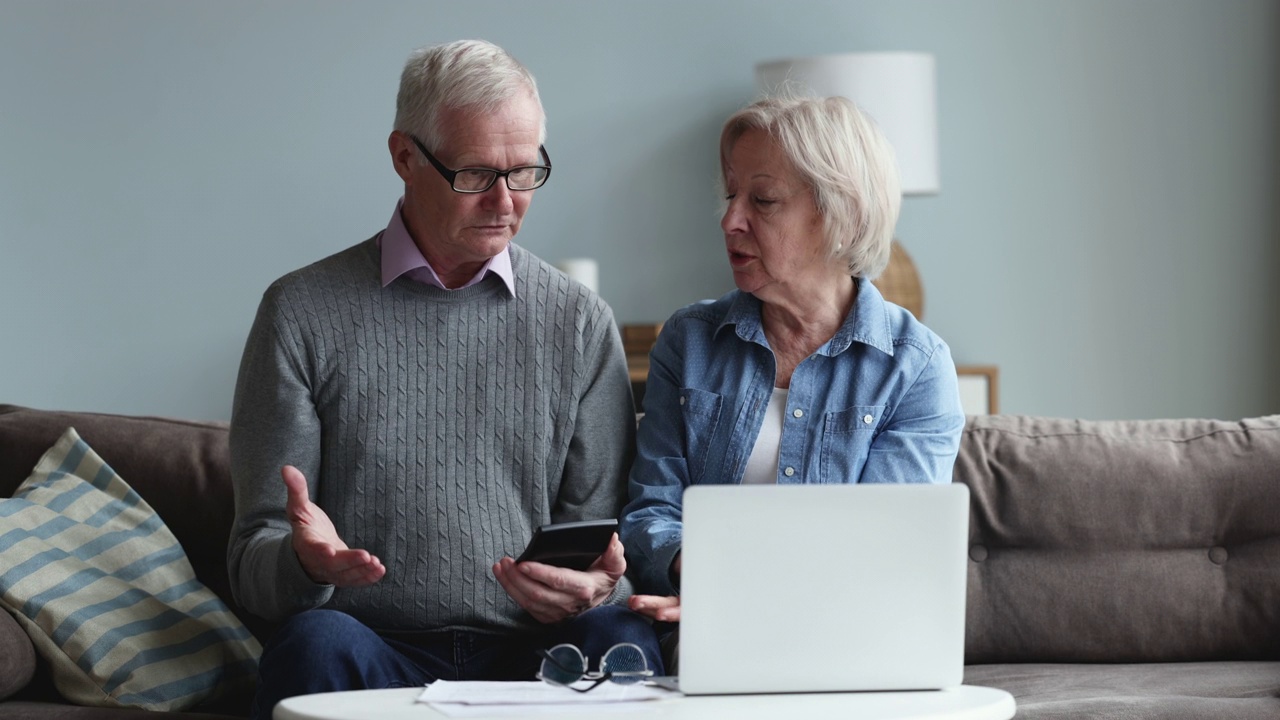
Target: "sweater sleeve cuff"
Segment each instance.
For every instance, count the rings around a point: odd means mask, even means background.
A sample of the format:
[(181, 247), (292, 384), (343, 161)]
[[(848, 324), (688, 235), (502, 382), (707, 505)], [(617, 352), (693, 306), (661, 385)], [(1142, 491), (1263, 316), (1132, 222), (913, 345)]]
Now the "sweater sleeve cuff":
[(604, 601), (603, 605), (614, 605), (627, 606), (629, 597), (634, 594), (634, 588), (629, 578), (624, 575), (615, 586), (609, 597)]
[(280, 543), (280, 556), (277, 564), (281, 575), (278, 587), (285, 593), (281, 604), (287, 608), (285, 616), (322, 606), (331, 599), (335, 589), (334, 585), (317, 583), (308, 576), (292, 547), (287, 535), (285, 540)]

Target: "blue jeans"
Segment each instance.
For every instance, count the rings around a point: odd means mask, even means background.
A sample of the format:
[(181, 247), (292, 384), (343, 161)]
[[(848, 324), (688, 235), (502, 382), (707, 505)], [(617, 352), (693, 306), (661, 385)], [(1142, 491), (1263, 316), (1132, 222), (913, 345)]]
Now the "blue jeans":
[(600, 606), (536, 635), (499, 634), (460, 630), (378, 633), (343, 612), (319, 608), (291, 617), (266, 644), (259, 665), (259, 684), (250, 716), (252, 720), (269, 720), (276, 704), (285, 698), (304, 694), (350, 690), (422, 686), (435, 680), (533, 680), (541, 662), (535, 650), (566, 642), (580, 647), (594, 671), (602, 655), (616, 643), (629, 642), (639, 645), (656, 676), (664, 674), (661, 652), (655, 631), (647, 619), (621, 606)]

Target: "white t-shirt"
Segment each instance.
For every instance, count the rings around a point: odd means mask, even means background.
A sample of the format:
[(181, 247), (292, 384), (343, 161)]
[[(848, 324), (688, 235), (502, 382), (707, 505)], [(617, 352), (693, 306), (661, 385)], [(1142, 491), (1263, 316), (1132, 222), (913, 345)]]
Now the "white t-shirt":
[(789, 393), (788, 389), (774, 387), (765, 412), (764, 421), (757, 439), (746, 464), (742, 484), (773, 484), (777, 482), (781, 434), (783, 427), (787, 399)]

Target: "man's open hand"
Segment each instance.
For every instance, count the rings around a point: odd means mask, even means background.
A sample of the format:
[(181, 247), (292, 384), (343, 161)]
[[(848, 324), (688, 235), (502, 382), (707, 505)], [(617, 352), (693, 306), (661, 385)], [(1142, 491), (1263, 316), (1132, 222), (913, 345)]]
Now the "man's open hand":
[(310, 501), (307, 482), (302, 472), (293, 466), (285, 465), (281, 472), (288, 494), (286, 514), (292, 528), (292, 546), (304, 570), (314, 582), (342, 587), (357, 587), (371, 585), (381, 579), (386, 571), (379, 559), (362, 549), (351, 550), (339, 536), (331, 520), (321, 508)]

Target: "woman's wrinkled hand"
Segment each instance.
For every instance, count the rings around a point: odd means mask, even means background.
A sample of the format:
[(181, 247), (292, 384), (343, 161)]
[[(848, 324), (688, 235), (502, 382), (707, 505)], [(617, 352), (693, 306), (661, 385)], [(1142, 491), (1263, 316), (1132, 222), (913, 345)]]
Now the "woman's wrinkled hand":
[(680, 596), (633, 595), (629, 600), (629, 605), (631, 609), (656, 621), (667, 622), (679, 622), (681, 613)]

